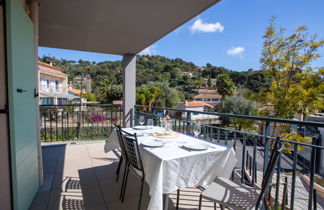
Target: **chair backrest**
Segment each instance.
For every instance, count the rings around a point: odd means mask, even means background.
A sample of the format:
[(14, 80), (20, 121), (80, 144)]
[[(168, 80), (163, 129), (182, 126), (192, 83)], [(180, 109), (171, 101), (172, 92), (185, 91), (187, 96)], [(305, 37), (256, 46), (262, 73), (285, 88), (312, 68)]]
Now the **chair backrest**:
[(142, 171), (142, 173), (144, 173), (142, 161), (139, 149), (137, 138), (136, 134), (132, 134), (125, 131), (121, 129), (122, 136), (126, 154), (128, 159), (128, 161), (131, 165), (133, 167), (138, 170)]
[(118, 138), (119, 146), (120, 144), (121, 156), (126, 160), (127, 160), (127, 156), (126, 155), (124, 143), (123, 144), (123, 139), (121, 131), (121, 126), (116, 124), (113, 125), (115, 126)]
[(277, 139), (275, 143), (274, 147), (272, 151), (268, 165), (264, 174), (262, 184), (262, 188), (258, 199), (256, 205), (256, 209), (259, 207), (265, 196), (269, 188), (269, 186), (271, 183), (274, 170), (276, 165), (277, 165), (280, 155), (283, 150), (284, 146), (282, 142), (279, 142), (281, 141)]

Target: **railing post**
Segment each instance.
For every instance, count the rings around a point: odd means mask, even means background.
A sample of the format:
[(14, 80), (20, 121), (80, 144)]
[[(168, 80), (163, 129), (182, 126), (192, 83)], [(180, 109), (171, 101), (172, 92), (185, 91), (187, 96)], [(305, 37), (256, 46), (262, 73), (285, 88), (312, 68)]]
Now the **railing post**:
[(155, 107), (152, 111), (153, 113), (153, 120), (154, 126), (157, 126), (157, 119), (158, 119), (156, 114), (157, 112)]
[(294, 144), (293, 162), (293, 170), (291, 188), (291, 197), (290, 201), (291, 199), (290, 208), (293, 209), (294, 209), (295, 198), (295, 194), (296, 178), (296, 169), (297, 165), (298, 149), (298, 144)]
[(243, 141), (242, 156), (241, 171), (241, 181), (242, 185), (244, 182), (245, 174), (245, 170), (246, 154), (246, 138), (244, 135)]
[[(312, 209), (313, 205), (313, 201), (314, 195), (313, 196), (314, 190), (314, 178), (316, 163), (316, 149), (317, 148), (313, 147), (311, 153), (311, 163), (310, 180), (309, 193), (308, 208), (311, 209)], [(313, 137), (312, 140), (312, 144), (315, 145), (316, 143), (316, 137)]]
[(270, 121), (266, 121), (264, 135), (264, 160), (263, 169), (263, 173), (265, 173), (269, 160), (269, 153), (270, 143), (270, 139), (266, 138), (270, 135)]
[(190, 129), (191, 119), (191, 112), (187, 112), (186, 123), (186, 133), (189, 134), (190, 134), (190, 130), (192, 129)]
[(133, 122), (135, 126), (139, 123), (137, 122), (139, 115), (138, 117), (138, 112), (136, 106), (134, 106), (134, 117)]

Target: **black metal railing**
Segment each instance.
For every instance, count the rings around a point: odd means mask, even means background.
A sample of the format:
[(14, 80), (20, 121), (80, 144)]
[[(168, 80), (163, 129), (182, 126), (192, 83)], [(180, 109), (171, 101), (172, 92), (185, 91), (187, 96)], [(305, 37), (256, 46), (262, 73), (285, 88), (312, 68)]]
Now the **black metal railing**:
[[(281, 119), (210, 112), (186, 110), (158, 107), (152, 107), (137, 105), (134, 110), (135, 121), (135, 125), (137, 125), (139, 115), (154, 119), (156, 125), (160, 125), (160, 118), (168, 114), (173, 120), (173, 130), (184, 133), (188, 135), (192, 135), (192, 125), (195, 123), (200, 123), (202, 128), (200, 138), (211, 141), (233, 146), (238, 160), (237, 164), (233, 173), (233, 177), (241, 182), (254, 186), (261, 186), (262, 178), (264, 172), (268, 164), (270, 151), (274, 142), (280, 140), (285, 144), (285, 151), (280, 157), (267, 199), (267, 206), (271, 209), (298, 209), (307, 208), (309, 209), (324, 208), (324, 197), (316, 195), (316, 189), (314, 179), (318, 174), (320, 162), (324, 161), (319, 158), (324, 152), (320, 133), (318, 128), (324, 128), (324, 123)], [(292, 132), (297, 125), (298, 133), (303, 141), (297, 141), (285, 139), (283, 134)]]
[(41, 141), (46, 142), (74, 140), (106, 139), (111, 134), (114, 123), (123, 124), (122, 119), (122, 111), (120, 105), (104, 104), (83, 104), (82, 106), (78, 105), (58, 105), (54, 106), (40, 105), (40, 125)]

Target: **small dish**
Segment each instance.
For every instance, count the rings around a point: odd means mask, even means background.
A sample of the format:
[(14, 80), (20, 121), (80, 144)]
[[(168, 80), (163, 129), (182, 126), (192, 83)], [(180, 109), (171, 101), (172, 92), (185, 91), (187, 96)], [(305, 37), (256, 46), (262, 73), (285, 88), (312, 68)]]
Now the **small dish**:
[(200, 151), (207, 150), (209, 147), (206, 145), (202, 143), (194, 142), (189, 142), (191, 143), (186, 143), (182, 145), (185, 149), (192, 150)]
[(146, 126), (136, 126), (134, 127), (133, 128), (133, 129), (138, 130), (146, 130), (149, 128)]
[(154, 140), (155, 141), (145, 141), (141, 142), (142, 145), (148, 147), (163, 147), (165, 144), (166, 143), (162, 141), (158, 141)]

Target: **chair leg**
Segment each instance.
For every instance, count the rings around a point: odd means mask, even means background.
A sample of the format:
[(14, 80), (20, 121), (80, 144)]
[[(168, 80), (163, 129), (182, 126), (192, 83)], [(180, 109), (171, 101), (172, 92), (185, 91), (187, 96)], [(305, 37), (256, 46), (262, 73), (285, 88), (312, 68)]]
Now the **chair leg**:
[(177, 192), (177, 198), (176, 209), (179, 209), (179, 201), (180, 193), (180, 189), (178, 189)]
[(138, 210), (142, 209), (141, 208), (141, 204), (143, 191), (144, 183), (145, 182), (144, 177), (142, 177), (141, 182), (141, 187), (139, 199)]
[(123, 191), (121, 201), (122, 203), (124, 200), (125, 195), (127, 184), (129, 172), (129, 163), (126, 171), (126, 177), (125, 178), (127, 179), (125, 179)]
[(214, 210), (216, 210), (216, 202), (214, 202)]
[(116, 172), (117, 177), (116, 178), (116, 182), (118, 182), (120, 170), (121, 166), (123, 162), (123, 157), (121, 156), (119, 160), (119, 162)]
[(126, 180), (126, 174), (128, 166), (128, 164), (126, 161), (125, 165), (123, 178), (122, 183), (120, 194), (119, 198), (120, 196), (120, 201), (122, 198), (123, 192), (125, 180)]
[(225, 209), (223, 205), (220, 205), (221, 210), (224, 210)]
[(199, 198), (199, 208), (197, 209), (201, 210), (202, 200), (202, 193)]

